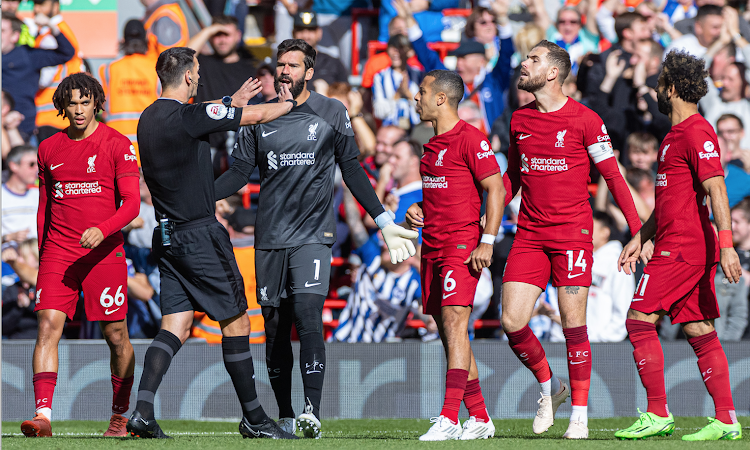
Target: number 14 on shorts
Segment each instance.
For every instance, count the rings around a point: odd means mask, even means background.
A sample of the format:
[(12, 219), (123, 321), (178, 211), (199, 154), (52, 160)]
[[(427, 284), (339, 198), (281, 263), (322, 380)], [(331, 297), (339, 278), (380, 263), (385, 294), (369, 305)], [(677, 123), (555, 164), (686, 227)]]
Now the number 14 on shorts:
[[(580, 250), (576, 259), (575, 255), (575, 251), (573, 250), (566, 251), (568, 263), (568, 267), (567, 268), (569, 273), (568, 276), (569, 279), (577, 277), (583, 275), (586, 271), (587, 264), (584, 255), (584, 250)], [(581, 273), (577, 274), (573, 274), (574, 267), (581, 267)]]
[[(124, 304), (125, 300), (125, 295), (122, 291), (123, 286), (121, 285), (117, 287), (114, 297), (109, 294), (111, 287), (106, 287), (103, 291), (100, 297), (100, 302), (101, 306), (105, 308), (104, 315), (109, 315), (117, 311)], [(117, 307), (113, 309), (108, 309), (113, 306), (113, 305)]]

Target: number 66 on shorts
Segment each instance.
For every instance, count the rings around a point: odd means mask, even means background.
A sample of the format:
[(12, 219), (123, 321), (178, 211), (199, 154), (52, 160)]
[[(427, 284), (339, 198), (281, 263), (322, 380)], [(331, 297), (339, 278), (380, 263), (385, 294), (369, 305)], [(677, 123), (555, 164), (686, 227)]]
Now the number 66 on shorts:
[(467, 258), (455, 257), (444, 257), (446, 258), (427, 259), (423, 258), (421, 268), (421, 278), (423, 289), (423, 309), (426, 314), (436, 315), (440, 314), (442, 306), (473, 306), (476, 287), (481, 276), (481, 272), (474, 273), (464, 262)]

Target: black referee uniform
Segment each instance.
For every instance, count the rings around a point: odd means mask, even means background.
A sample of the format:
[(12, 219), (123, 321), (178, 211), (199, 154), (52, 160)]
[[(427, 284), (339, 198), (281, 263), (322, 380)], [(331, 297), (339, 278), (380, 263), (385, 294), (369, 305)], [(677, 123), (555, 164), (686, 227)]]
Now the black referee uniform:
[(291, 325), (294, 321), (300, 340), (300, 364), (306, 400), (313, 414), (318, 418), (325, 365), (325, 349), (322, 334), (322, 306), (329, 289), (331, 246), (337, 239), (333, 203), (335, 165), (339, 164), (345, 182), (357, 199), (373, 218), (385, 212), (357, 158), (360, 154), (347, 111), (341, 102), (310, 91), (309, 99), (273, 122), (241, 128), (232, 156), (236, 159), (233, 166), (216, 181), (217, 199), (225, 198), (243, 186), (256, 166), (260, 169), (261, 185), (255, 231), (257, 297), (266, 321), (266, 358), (270, 381), (276, 395), (281, 418), (294, 417), (291, 402), (291, 373), (293, 358), (290, 340)]
[(226, 107), (220, 104), (186, 104), (170, 99), (158, 99), (142, 113), (138, 128), (138, 140), (144, 177), (152, 196), (157, 222), (164, 216), (175, 223), (170, 246), (163, 246), (159, 229), (154, 232), (152, 248), (158, 260), (161, 279), (161, 307), (163, 315), (193, 310), (205, 312), (212, 319), (218, 321), (230, 318), (247, 311), (243, 280), (236, 263), (227, 231), (215, 218), (214, 181), (208, 137), (210, 133), (239, 129), (242, 108)]

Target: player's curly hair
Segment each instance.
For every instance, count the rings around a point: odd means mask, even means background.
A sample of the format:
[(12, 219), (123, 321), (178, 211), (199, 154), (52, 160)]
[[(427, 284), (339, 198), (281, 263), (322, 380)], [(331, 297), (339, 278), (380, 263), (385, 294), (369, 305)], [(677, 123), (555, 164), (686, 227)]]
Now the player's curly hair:
[(72, 91), (77, 89), (80, 90), (81, 97), (89, 97), (95, 102), (95, 114), (103, 110), (103, 105), (106, 99), (102, 86), (96, 79), (87, 73), (79, 72), (68, 76), (62, 80), (53, 95), (53, 104), (58, 112), (58, 116), (64, 115), (64, 110), (70, 103), (72, 96)]
[(667, 90), (674, 85), (677, 96), (684, 101), (695, 104), (707, 94), (708, 87), (706, 79), (709, 75), (706, 69), (704, 60), (691, 55), (683, 50), (672, 50), (667, 55), (663, 63), (661, 77), (663, 77), (663, 85)]

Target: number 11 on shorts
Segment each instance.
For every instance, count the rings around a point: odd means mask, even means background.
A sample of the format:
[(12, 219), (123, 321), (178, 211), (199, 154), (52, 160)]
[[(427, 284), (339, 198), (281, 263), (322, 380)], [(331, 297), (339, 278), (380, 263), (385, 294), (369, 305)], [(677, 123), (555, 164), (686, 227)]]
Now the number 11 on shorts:
[(568, 272), (572, 272), (574, 267), (580, 267), (583, 273), (586, 271), (587, 264), (584, 258), (584, 250), (580, 250), (577, 259), (574, 264), (574, 251), (569, 249), (566, 253), (568, 257)]

